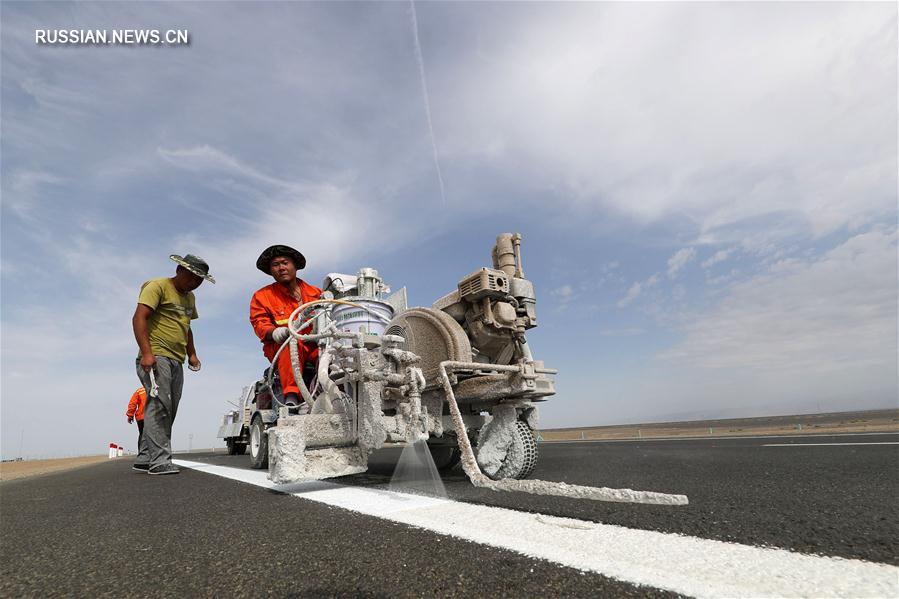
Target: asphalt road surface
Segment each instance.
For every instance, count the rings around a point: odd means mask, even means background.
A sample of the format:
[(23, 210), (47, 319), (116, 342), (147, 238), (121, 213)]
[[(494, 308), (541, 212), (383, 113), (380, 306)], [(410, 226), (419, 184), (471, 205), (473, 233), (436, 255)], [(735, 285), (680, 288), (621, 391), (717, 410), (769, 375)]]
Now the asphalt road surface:
[(83, 469), (0, 483), (0, 597), (99, 596), (336, 596), (391, 597), (474, 596), (644, 597), (690, 595), (896, 596), (899, 585), (899, 434), (616, 442), (543, 443), (535, 478), (576, 484), (687, 494), (691, 504), (675, 507), (609, 503), (484, 490), (473, 487), (459, 468), (443, 478), (449, 501), (398, 502), (387, 490), (400, 450), (384, 450), (373, 455), (368, 474), (272, 490), (261, 472), (249, 470), (249, 457), (206, 454), (178, 455), (189, 467), (176, 476), (154, 477), (130, 470), (131, 460), (120, 459)]

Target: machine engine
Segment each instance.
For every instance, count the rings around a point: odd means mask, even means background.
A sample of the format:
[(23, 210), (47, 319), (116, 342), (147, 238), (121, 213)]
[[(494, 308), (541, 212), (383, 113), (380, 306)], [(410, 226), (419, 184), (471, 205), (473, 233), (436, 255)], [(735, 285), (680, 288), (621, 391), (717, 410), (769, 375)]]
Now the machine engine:
[(481, 268), (462, 279), (457, 285), (457, 289), (436, 301), (433, 307), (447, 313), (463, 326), (471, 342), (475, 361), (505, 365), (519, 361), (532, 359), (525, 335), (526, 331), (537, 326), (536, 299), (533, 284), (524, 277), (521, 261), (521, 235), (517, 234), (500, 234), (492, 251), (493, 268)]

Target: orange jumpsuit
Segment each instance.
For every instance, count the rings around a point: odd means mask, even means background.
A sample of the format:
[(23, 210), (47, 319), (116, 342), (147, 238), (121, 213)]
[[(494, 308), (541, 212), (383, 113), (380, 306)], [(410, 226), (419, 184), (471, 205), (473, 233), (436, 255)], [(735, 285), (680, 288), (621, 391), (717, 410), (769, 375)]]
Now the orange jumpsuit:
[[(255, 333), (263, 344), (263, 353), (271, 362), (281, 344), (266, 340), (265, 336), (276, 328), (287, 325), (291, 313), (300, 305), (320, 298), (322, 293), (320, 289), (298, 278), (301, 294), (302, 302), (298, 301), (288, 293), (284, 286), (276, 282), (260, 289), (253, 294), (250, 304), (250, 321)], [(291, 364), (289, 346), (279, 354), (277, 367), (280, 378), (283, 394), (294, 393), (300, 395), (299, 388), (295, 380)], [(318, 348), (314, 342), (298, 343), (298, 351), (301, 368), (308, 362), (316, 363), (318, 356)]]

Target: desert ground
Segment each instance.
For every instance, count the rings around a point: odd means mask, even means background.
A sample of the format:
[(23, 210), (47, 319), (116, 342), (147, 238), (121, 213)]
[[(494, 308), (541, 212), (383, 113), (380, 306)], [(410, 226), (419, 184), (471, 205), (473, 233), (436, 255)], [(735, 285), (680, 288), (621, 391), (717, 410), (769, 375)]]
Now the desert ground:
[(645, 438), (673, 438), (763, 436), (823, 434), (899, 432), (899, 409), (798, 415), (682, 422), (671, 422), (551, 429), (539, 431), (543, 441), (605, 440)]

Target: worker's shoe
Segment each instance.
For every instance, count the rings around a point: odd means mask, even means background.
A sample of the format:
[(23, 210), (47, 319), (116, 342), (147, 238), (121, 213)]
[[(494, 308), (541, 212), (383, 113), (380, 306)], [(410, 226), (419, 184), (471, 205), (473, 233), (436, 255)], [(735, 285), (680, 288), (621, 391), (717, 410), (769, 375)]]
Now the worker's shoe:
[(170, 463), (162, 464), (149, 468), (148, 473), (152, 475), (174, 474), (178, 474), (180, 471), (180, 469), (174, 465)]
[(131, 466), (133, 470), (145, 472), (149, 470), (150, 466), (148, 463), (136, 463)]

